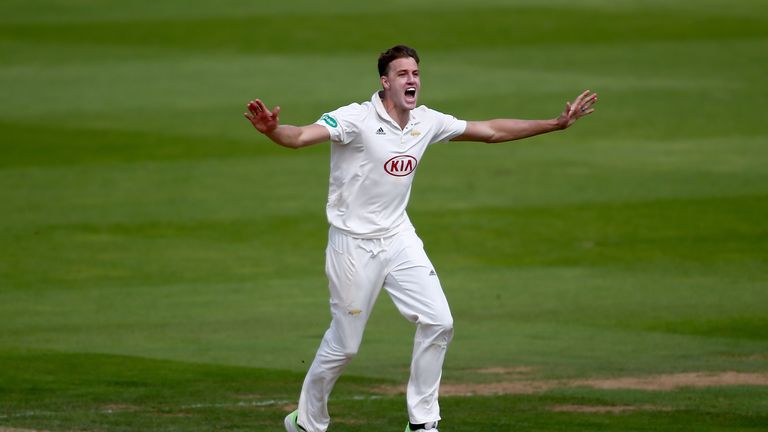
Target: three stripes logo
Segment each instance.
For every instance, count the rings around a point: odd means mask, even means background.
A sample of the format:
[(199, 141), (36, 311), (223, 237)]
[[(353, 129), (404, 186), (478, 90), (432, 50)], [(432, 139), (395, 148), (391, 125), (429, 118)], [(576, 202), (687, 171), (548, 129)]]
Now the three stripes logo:
[(383, 128), (384, 127), (379, 127), (377, 131), (376, 130), (376, 135), (386, 135), (386, 133)]

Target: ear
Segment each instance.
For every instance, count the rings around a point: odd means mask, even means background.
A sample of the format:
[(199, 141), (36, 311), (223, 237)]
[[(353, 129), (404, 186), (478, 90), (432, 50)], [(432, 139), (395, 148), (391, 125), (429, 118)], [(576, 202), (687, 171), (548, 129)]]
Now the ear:
[(388, 90), (390, 86), (390, 84), (388, 78), (385, 76), (381, 76), (380, 79), (381, 84), (383, 89)]

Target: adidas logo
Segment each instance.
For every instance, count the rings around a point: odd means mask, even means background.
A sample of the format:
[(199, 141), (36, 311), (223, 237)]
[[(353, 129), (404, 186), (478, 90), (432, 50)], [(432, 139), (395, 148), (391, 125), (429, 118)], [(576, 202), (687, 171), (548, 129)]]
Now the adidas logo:
[(385, 131), (384, 131), (383, 127), (380, 127), (376, 132), (377, 135), (386, 135)]
[(433, 268), (432, 270), (430, 270), (429, 276), (436, 276), (436, 273)]

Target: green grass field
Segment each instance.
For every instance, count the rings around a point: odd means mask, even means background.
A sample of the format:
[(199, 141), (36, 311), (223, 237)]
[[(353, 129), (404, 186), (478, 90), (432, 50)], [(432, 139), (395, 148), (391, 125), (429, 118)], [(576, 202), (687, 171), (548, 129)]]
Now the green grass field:
[[(3, 0), (0, 11), (0, 431), (280, 431), (284, 414), (295, 405), (303, 375), (329, 321), (323, 254), (327, 227), (324, 212), (328, 171), (327, 144), (292, 152), (266, 141), (241, 117), (247, 102), (256, 96), (282, 108), (282, 122), (306, 125), (337, 106), (368, 99), (379, 83), (374, 62), (381, 51), (399, 42), (416, 46), (422, 58), (422, 103), (464, 119), (553, 117), (579, 92), (588, 88), (601, 94), (597, 112), (568, 131), (508, 144), (453, 143), (432, 147), (419, 170), (408, 210), (439, 273), (455, 317), (456, 335), (445, 364), (442, 431), (764, 431), (768, 426), (768, 6), (763, 0), (403, 1), (166, 1)], [(359, 353), (331, 397), (332, 431), (400, 431), (406, 421), (404, 395), (384, 389), (402, 388), (407, 378), (413, 329), (382, 295)], [(648, 389), (625, 384), (629, 377), (654, 382)], [(664, 388), (680, 375), (690, 380)]]

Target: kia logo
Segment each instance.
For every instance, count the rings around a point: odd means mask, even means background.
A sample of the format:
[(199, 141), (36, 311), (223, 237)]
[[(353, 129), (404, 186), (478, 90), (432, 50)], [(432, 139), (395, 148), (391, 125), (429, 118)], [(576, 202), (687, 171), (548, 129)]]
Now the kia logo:
[(408, 155), (399, 155), (401, 156), (396, 156), (390, 159), (384, 164), (384, 168), (387, 173), (393, 176), (402, 177), (411, 174), (415, 169), (418, 162), (415, 157)]

